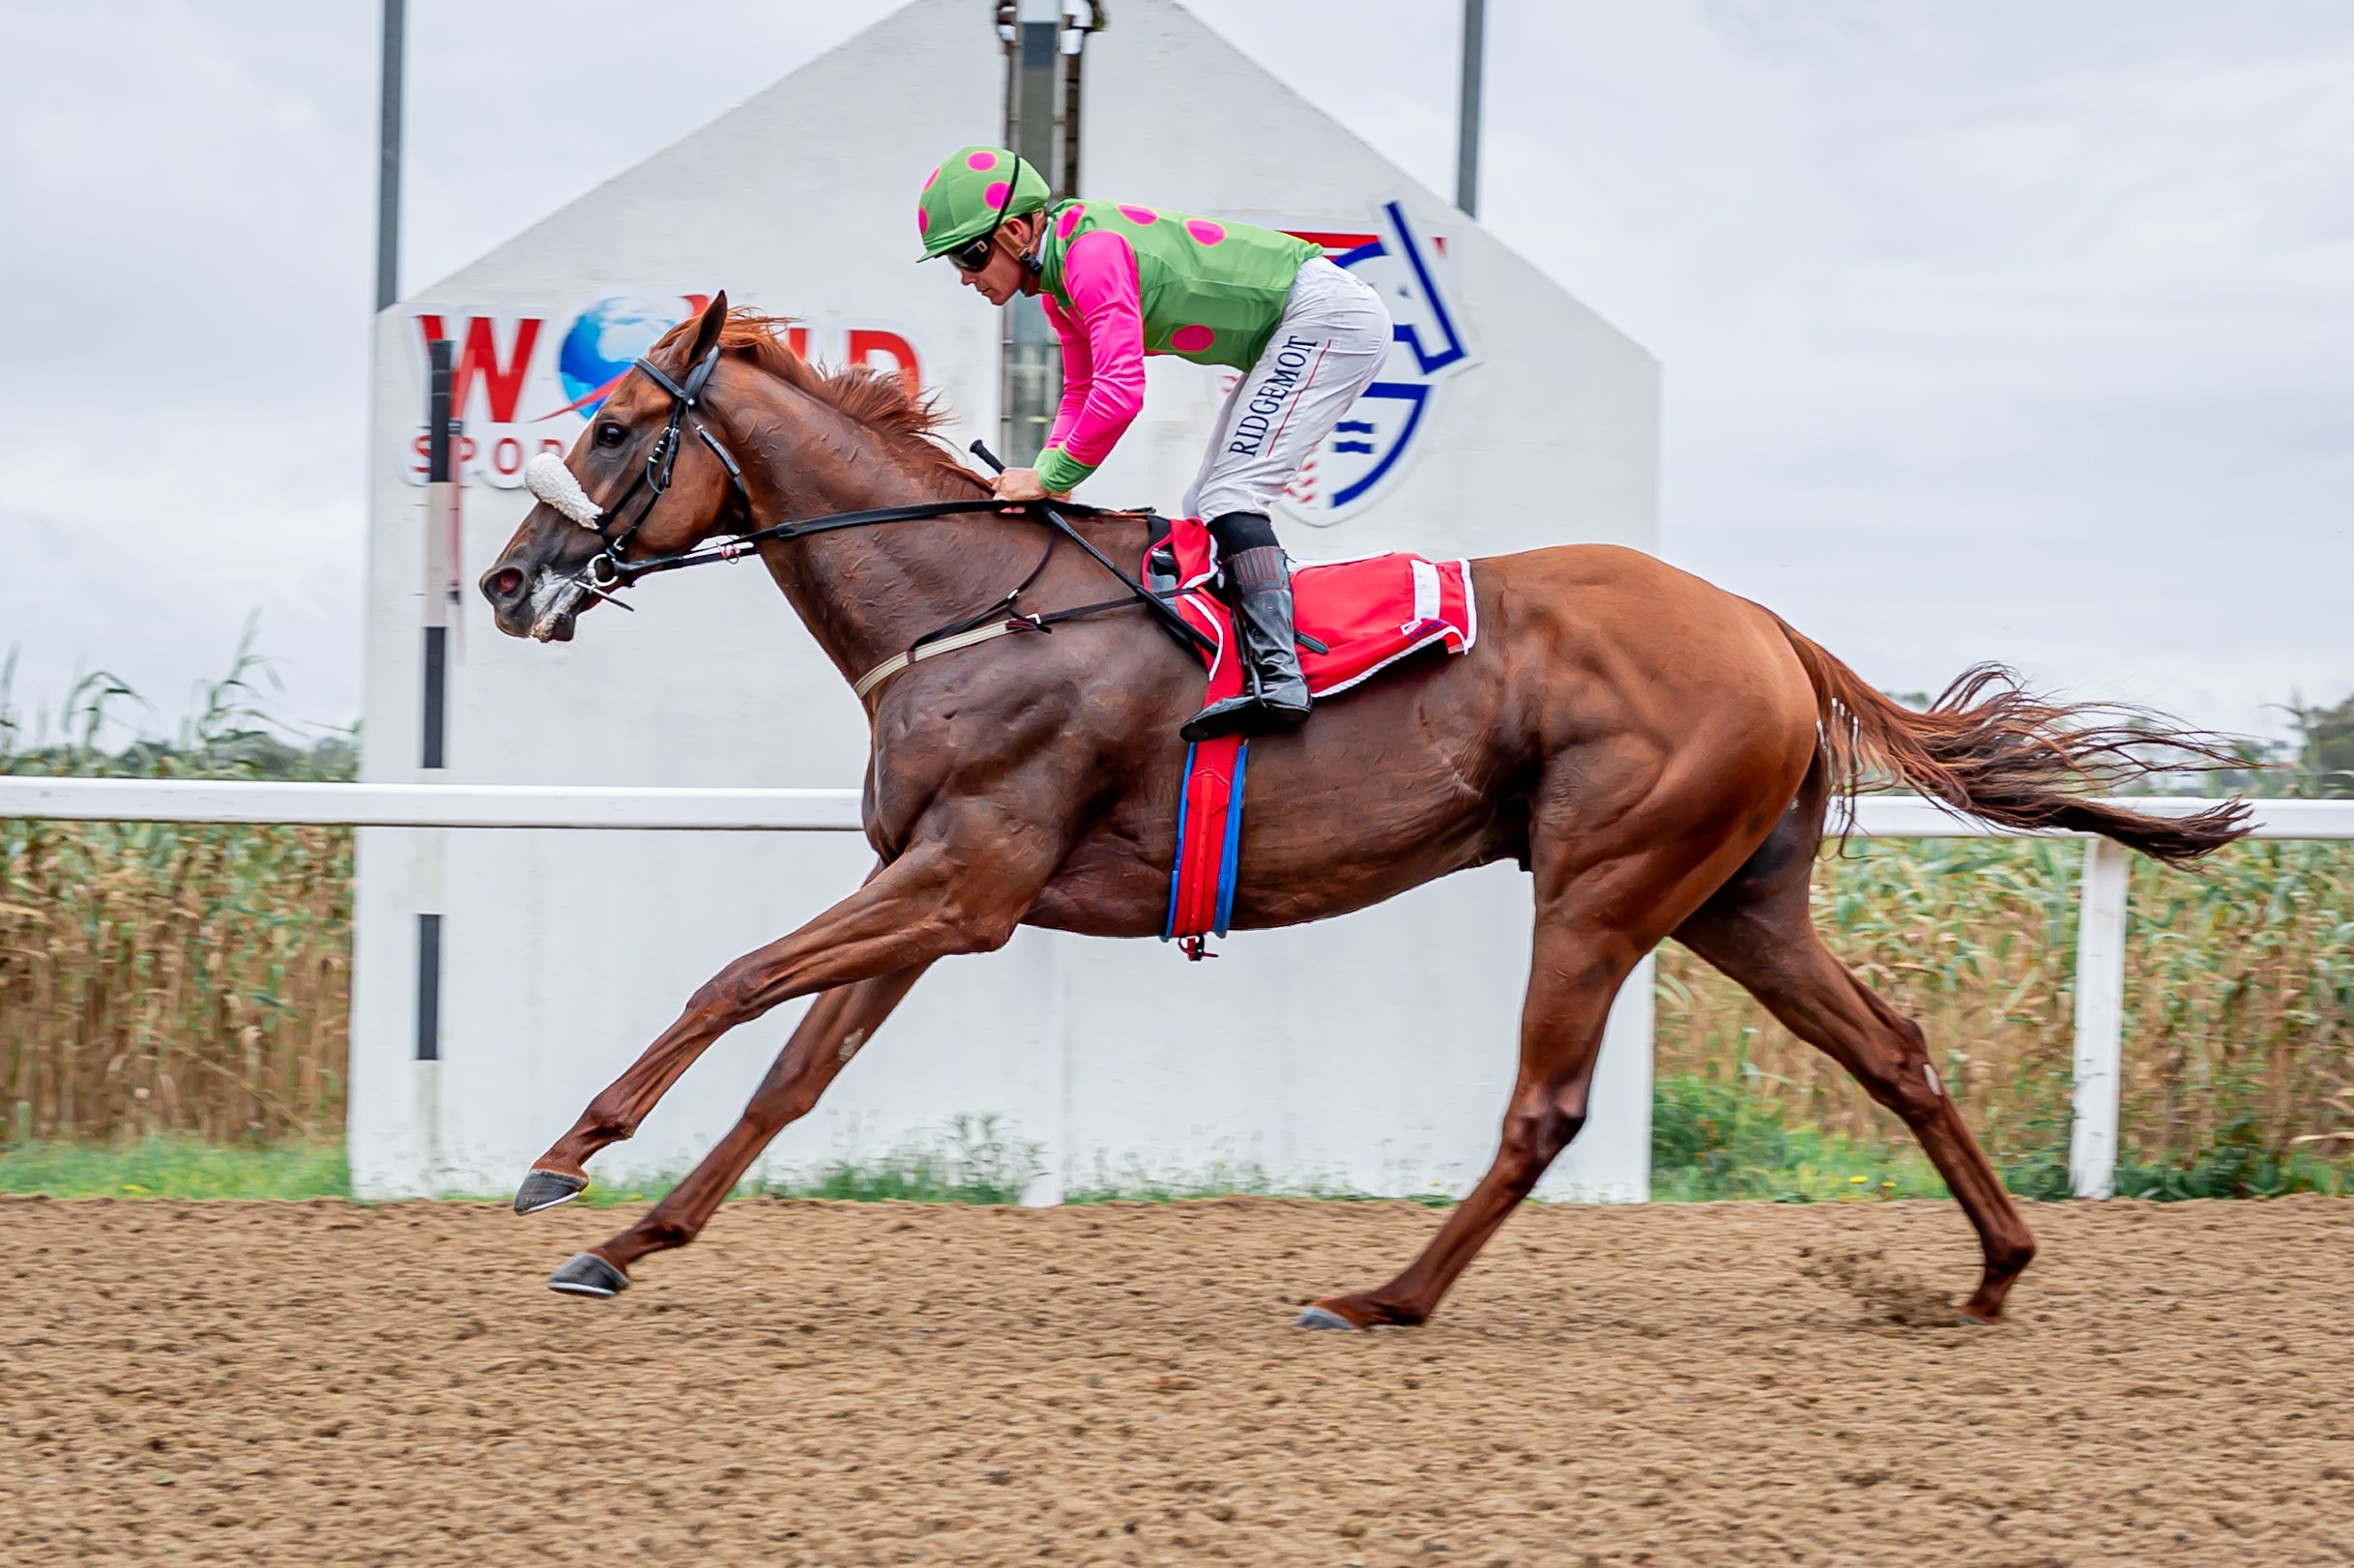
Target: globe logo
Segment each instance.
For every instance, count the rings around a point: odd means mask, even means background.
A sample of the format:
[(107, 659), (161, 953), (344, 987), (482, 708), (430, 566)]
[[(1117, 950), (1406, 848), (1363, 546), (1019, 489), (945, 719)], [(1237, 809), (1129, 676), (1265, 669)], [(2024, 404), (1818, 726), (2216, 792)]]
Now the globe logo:
[(630, 296), (602, 299), (578, 315), (560, 345), (556, 369), (568, 401), (567, 411), (576, 411), (585, 418), (593, 414), (614, 383), (630, 369), (634, 361), (649, 352), (661, 335), (683, 319), (677, 304), (663, 305)]

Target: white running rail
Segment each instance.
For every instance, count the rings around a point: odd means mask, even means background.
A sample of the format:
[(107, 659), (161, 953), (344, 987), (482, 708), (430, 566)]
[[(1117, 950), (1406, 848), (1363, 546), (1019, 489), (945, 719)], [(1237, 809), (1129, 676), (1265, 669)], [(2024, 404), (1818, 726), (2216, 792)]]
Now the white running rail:
[[(459, 828), (564, 828), (596, 830), (859, 831), (860, 793), (854, 790), (334, 783), (0, 776), (0, 818)], [(2129, 854), (2107, 840), (2088, 837), (2080, 891), (2075, 1055), (2075, 1108), (2069, 1165), (2076, 1195), (2105, 1199), (2113, 1193), (2124, 1022), (2123, 973)], [(1956, 818), (1922, 797), (1875, 796), (1856, 801), (1856, 831), (1871, 838), (2023, 836), (1985, 822)], [(2254, 800), (2253, 837), (2274, 839), (2354, 840), (2354, 800)], [(2216, 802), (2196, 799), (2137, 798), (2117, 802), (2155, 815), (2188, 815)]]
[(0, 776), (0, 818), (464, 828), (511, 828), (860, 831), (860, 793), (857, 790), (424, 784), (364, 784), (264, 781)]

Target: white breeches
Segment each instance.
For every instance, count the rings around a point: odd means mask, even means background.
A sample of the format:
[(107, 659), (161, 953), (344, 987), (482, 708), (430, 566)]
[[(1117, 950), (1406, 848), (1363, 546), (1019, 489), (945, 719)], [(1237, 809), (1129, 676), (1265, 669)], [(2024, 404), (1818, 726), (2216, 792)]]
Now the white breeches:
[(1255, 365), (1235, 384), (1221, 412), (1207, 453), (1184, 500), (1184, 514), (1209, 520), (1234, 511), (1266, 512), (1385, 363), (1393, 334), (1392, 322), (1376, 289), (1321, 255), (1303, 265), (1288, 296), (1282, 319)]

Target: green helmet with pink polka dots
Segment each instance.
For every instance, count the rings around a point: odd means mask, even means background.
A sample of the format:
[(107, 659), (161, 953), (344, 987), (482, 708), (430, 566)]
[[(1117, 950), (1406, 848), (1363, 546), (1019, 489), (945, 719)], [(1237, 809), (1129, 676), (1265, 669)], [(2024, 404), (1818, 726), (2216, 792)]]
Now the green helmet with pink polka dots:
[(1035, 166), (1001, 146), (974, 145), (959, 149), (933, 170), (920, 192), (917, 220), (925, 260), (940, 256), (989, 234), (1003, 219), (1043, 210), (1053, 201), (1050, 188)]

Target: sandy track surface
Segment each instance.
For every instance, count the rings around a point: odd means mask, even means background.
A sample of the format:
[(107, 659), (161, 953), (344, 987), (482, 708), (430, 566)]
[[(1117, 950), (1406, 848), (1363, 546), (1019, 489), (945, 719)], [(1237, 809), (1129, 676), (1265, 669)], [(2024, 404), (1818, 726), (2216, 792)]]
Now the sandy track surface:
[(1438, 1223), (1417, 1206), (1245, 1200), (1042, 1211), (750, 1202), (728, 1208), (700, 1246), (649, 1262), (618, 1301), (563, 1298), (540, 1288), (546, 1268), (614, 1229), (620, 1215), (568, 1208), (527, 1219), (473, 1205), (80, 1204), (0, 1199), (13, 1275), (0, 1293), (0, 1561), (843, 1563), (962, 1562), (2340, 1564), (2354, 1553), (2354, 1201), (2040, 1206), (2030, 1214), (2046, 1249), (2002, 1330), (1949, 1328), (1925, 1301), (1969, 1284), (1973, 1255), (1961, 1215), (1946, 1205), (1526, 1209), (1429, 1327), (1346, 1336), (1287, 1327), (1297, 1300), (1384, 1279)]

